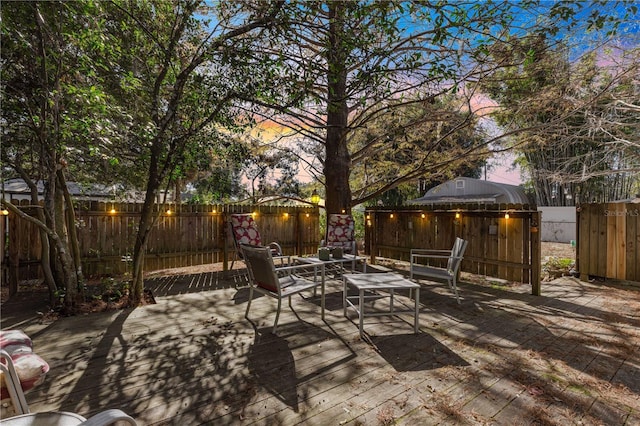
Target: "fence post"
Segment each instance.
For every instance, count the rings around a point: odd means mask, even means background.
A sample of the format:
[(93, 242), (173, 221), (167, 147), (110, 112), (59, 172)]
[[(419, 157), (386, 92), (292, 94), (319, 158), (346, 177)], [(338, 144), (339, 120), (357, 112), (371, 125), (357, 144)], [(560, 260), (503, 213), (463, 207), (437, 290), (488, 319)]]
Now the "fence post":
[(5, 258), (5, 252), (7, 240), (7, 235), (6, 231), (7, 227), (8, 216), (2, 213), (0, 216), (0, 236), (2, 239), (0, 245), (0, 260), (1, 264), (0, 271), (0, 285), (4, 285), (5, 282), (8, 278), (7, 272), (8, 272), (7, 266), (7, 262), (8, 258)]
[(296, 255), (302, 254), (302, 244), (303, 246), (302, 239), (304, 234), (303, 230), (304, 222), (303, 216), (304, 214), (300, 209), (296, 209), (297, 214), (296, 215), (297, 224), (296, 229), (296, 234), (295, 238), (296, 242)]
[(222, 222), (221, 224), (222, 228), (219, 234), (221, 237), (220, 245), (222, 248), (222, 254), (223, 272), (227, 272), (229, 270), (228, 259), (228, 250), (226, 242), (227, 240), (227, 233), (229, 226), (226, 226), (229, 220), (229, 216), (227, 207), (221, 212), (222, 218)]
[(537, 211), (532, 213), (532, 219), (530, 228), (531, 240), (531, 277), (532, 295), (541, 296), (541, 237), (539, 232), (541, 221), (541, 212)]
[[(12, 296), (16, 294), (18, 290), (19, 255), (20, 244), (19, 219), (15, 214), (11, 214), (8, 216), (9, 220), (8, 224), (9, 232), (9, 242), (8, 265), (9, 296)], [(13, 200), (11, 200), (12, 204)]]
[[(576, 210), (576, 230), (575, 253), (575, 270), (581, 275), (580, 260), (580, 231), (581, 225), (580, 227), (581, 217), (581, 207), (577, 205)], [(583, 280), (583, 277), (579, 275), (579, 280)], [(588, 276), (585, 280), (583, 281), (588, 281)]]
[(371, 242), (370, 251), (370, 263), (375, 265), (376, 261), (377, 245), (377, 241), (376, 237), (377, 233), (377, 222), (376, 213), (377, 212), (373, 211), (369, 214), (371, 215), (370, 238), (370, 244)]

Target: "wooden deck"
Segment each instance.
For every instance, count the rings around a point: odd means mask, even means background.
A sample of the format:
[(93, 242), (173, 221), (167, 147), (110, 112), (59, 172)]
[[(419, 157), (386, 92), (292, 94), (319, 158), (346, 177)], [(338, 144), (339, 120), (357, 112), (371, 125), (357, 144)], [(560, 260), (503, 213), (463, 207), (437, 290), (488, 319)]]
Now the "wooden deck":
[(41, 322), (35, 313), (22, 312), (22, 316), (3, 315), (2, 328), (20, 328), (33, 337), (35, 349), (52, 367), (44, 383), (26, 395), (32, 411), (61, 410), (77, 412), (87, 417), (106, 408), (120, 408), (137, 419), (140, 425), (298, 425), (390, 425), (519, 425), (640, 425), (640, 291), (602, 286), (565, 278), (543, 285), (543, 297), (531, 296), (529, 286), (504, 289), (461, 282), (461, 307), (445, 285), (425, 286), (421, 293), (420, 334), (414, 335), (411, 318), (374, 317), (365, 321), (366, 341), (359, 339), (356, 320), (342, 316), (341, 281), (328, 281), (326, 321), (321, 321), (319, 297), (294, 298), (294, 312), (284, 306), (277, 336), (270, 334), (276, 301), (262, 296), (252, 302), (251, 323), (244, 318), (248, 293), (239, 274), (226, 280), (220, 272), (149, 279), (158, 303), (135, 309)]

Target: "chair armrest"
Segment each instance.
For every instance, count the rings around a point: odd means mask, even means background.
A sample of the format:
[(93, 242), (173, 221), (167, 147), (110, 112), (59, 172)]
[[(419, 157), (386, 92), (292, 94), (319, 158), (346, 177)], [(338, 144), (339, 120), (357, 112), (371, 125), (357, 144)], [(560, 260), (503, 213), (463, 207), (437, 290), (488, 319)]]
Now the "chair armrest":
[(6, 363), (0, 363), (0, 370), (2, 373), (4, 382), (15, 410), (19, 414), (25, 414), (29, 413), (29, 408), (24, 395), (17, 372), (10, 354), (4, 350), (0, 350), (0, 356)]
[(445, 255), (425, 254), (411, 254), (411, 258), (413, 262), (413, 259), (426, 259), (430, 258), (437, 259), (445, 259), (456, 258), (450, 255)]
[(315, 273), (317, 276), (318, 268), (322, 266), (321, 264), (309, 263), (302, 263), (300, 264), (286, 266), (278, 267), (277, 266), (276, 270), (278, 273), (283, 272), (287, 272), (291, 273), (297, 270), (306, 269), (313, 267), (314, 271), (314, 275)]
[(283, 256), (283, 252), (281, 246), (276, 242), (271, 242), (270, 244), (269, 242), (269, 247), (273, 249), (274, 247), (277, 251), (277, 256)]

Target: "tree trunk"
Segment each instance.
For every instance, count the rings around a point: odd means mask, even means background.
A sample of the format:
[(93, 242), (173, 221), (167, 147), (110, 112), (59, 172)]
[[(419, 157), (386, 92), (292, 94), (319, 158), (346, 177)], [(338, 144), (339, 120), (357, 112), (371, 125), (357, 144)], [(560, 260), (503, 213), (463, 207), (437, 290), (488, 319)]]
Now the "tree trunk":
[(149, 234), (154, 224), (153, 210), (155, 194), (151, 194), (151, 201), (149, 201), (149, 196), (150, 192), (148, 191), (142, 208), (138, 230), (136, 237), (133, 254), (132, 287), (131, 295), (132, 297), (131, 304), (135, 306), (139, 304), (142, 300), (144, 288), (144, 282), (143, 278), (144, 270), (144, 258)]
[[(347, 144), (348, 118), (348, 108), (346, 92), (347, 72), (345, 61), (347, 53), (342, 45), (343, 39), (342, 34), (344, 30), (341, 16), (344, 5), (339, 2), (330, 2), (329, 7), (330, 25), (329, 30), (329, 50), (327, 56), (328, 92), (327, 131), (325, 146), (325, 161), (324, 170), (326, 190), (326, 198), (325, 205), (327, 213), (340, 213), (344, 211), (350, 214), (352, 198), (349, 179), (351, 162)], [(326, 166), (331, 163), (331, 167)]]
[(150, 232), (155, 223), (157, 217), (154, 213), (153, 209), (160, 184), (161, 179), (158, 170), (159, 144), (157, 140), (152, 147), (148, 178), (146, 189), (145, 199), (143, 204), (133, 252), (133, 260), (131, 300), (132, 305), (138, 305), (142, 300), (144, 288), (144, 283), (143, 276), (144, 258), (149, 235)]
[(58, 251), (57, 266), (60, 270), (65, 284), (65, 307), (72, 313), (78, 300), (78, 283), (75, 271), (75, 267), (68, 244), (68, 230), (66, 224), (66, 218), (64, 197), (62, 187), (56, 182), (54, 194), (55, 206), (54, 219), (54, 230), (58, 238), (55, 246)]
[[(51, 252), (48, 234), (45, 230), (39, 228), (39, 234), (41, 246), (41, 257), (40, 262), (44, 277), (44, 280), (47, 285), (50, 303), (53, 305), (56, 301), (55, 296), (58, 289), (51, 268)], [(24, 171), (21, 167), (16, 167), (16, 169), (25, 182), (30, 187), (31, 204), (35, 206), (39, 206), (39, 199), (37, 186)], [(36, 207), (36, 216), (38, 220), (43, 223), (46, 223), (45, 214), (42, 208)]]
[(76, 276), (76, 281), (78, 285), (77, 290), (77, 296), (80, 301), (83, 301), (85, 296), (83, 282), (84, 284), (84, 279), (82, 269), (81, 257), (75, 222), (76, 222), (75, 209), (69, 192), (66, 183), (66, 179), (62, 170), (58, 170), (59, 185), (64, 197), (64, 201), (66, 206), (66, 214), (68, 234), (68, 242), (70, 246), (70, 254), (73, 260)]

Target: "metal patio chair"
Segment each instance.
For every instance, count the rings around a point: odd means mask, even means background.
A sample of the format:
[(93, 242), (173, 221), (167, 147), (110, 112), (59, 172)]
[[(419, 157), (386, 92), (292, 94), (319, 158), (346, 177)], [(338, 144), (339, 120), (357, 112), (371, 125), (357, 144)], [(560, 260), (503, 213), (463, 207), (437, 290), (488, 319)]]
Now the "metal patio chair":
[[(445, 280), (455, 295), (459, 305), (460, 301), (457, 289), (457, 278), (459, 270), (468, 242), (465, 240), (457, 237), (451, 250), (417, 249), (412, 249), (410, 256), (410, 278), (413, 279), (417, 276), (434, 279)], [(429, 266), (428, 260), (436, 260), (443, 261), (446, 259), (446, 267), (434, 266)]]
[[(325, 285), (322, 280), (317, 279), (318, 265), (301, 264), (276, 268), (272, 257), (271, 250), (267, 247), (258, 247), (242, 244), (241, 248), (249, 275), (249, 287), (250, 291), (245, 316), (247, 320), (253, 296), (255, 292), (277, 299), (277, 310), (272, 333), (276, 335), (282, 299), (288, 298), (289, 307), (292, 308), (291, 301), (291, 296), (307, 290), (314, 290), (319, 286)], [(293, 273), (299, 271), (309, 272), (312, 267), (314, 271), (313, 281)], [(324, 287), (322, 293), (322, 317), (324, 317)]]

